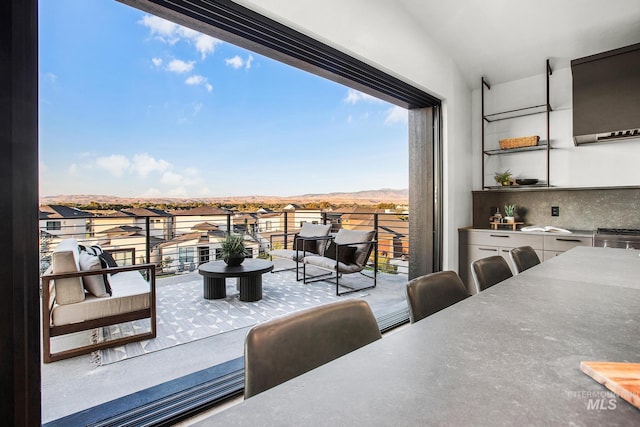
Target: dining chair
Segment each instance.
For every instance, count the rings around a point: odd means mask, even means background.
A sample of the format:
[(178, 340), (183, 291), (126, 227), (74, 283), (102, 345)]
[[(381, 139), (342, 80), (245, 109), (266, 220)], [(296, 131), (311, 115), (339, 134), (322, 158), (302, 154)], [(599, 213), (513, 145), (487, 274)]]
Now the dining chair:
[(478, 293), (488, 288), (513, 276), (512, 272), (504, 258), (500, 256), (496, 255), (477, 260), (472, 263), (472, 273), (476, 289)]
[(456, 273), (452, 271), (442, 271), (418, 277), (408, 282), (406, 292), (409, 307), (410, 321), (414, 323), (420, 320), (452, 305), (470, 296), (468, 291), (462, 281)]
[(518, 274), (536, 265), (540, 264), (540, 260), (534, 249), (530, 246), (524, 246), (511, 249), (509, 253), (517, 274)]
[(351, 299), (300, 311), (259, 324), (253, 327), (246, 336), (244, 349), (245, 369), (245, 381), (244, 398), (248, 398), (313, 369), (381, 338), (379, 327), (367, 302), (357, 299)]

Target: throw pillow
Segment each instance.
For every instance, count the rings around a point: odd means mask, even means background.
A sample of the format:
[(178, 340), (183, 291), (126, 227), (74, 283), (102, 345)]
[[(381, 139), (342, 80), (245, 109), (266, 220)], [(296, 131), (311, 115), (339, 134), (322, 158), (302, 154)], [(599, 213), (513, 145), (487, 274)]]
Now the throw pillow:
[[(84, 287), (88, 292), (97, 297), (108, 297), (112, 295), (111, 288), (106, 274), (97, 274), (99, 275), (85, 276), (83, 278)], [(79, 253), (79, 262), (81, 271), (86, 271), (99, 270), (103, 268), (99, 257), (84, 250)]]
[(318, 253), (318, 246), (317, 241), (313, 240), (304, 240), (296, 235), (294, 239), (293, 246), (293, 250), (305, 251), (313, 253)]
[(357, 248), (354, 246), (340, 246), (339, 250), (337, 250), (337, 245), (332, 241), (327, 248), (324, 254), (325, 257), (333, 259), (336, 259), (336, 252), (338, 252), (338, 262), (345, 264), (353, 264), (355, 255)]
[[(76, 239), (69, 238), (64, 240), (57, 246), (52, 255), (52, 273), (71, 273), (80, 271), (79, 264), (78, 244)], [(56, 302), (61, 305), (82, 302), (85, 298), (85, 292), (82, 281), (80, 277), (69, 277), (71, 278), (57, 279), (55, 281)]]
[[(111, 268), (116, 267), (118, 266), (111, 253), (105, 251), (98, 255), (102, 263), (103, 267), (104, 268)], [(113, 274), (117, 274), (115, 273), (110, 273)]]

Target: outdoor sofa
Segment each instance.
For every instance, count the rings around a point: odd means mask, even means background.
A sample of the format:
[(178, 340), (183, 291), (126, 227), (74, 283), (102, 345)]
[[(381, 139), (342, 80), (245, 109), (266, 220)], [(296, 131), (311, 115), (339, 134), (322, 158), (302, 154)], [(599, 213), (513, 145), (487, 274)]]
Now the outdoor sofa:
[[(155, 264), (105, 267), (97, 255), (93, 255), (96, 259), (91, 258), (91, 252), (81, 250), (76, 239), (64, 239), (53, 252), (51, 265), (42, 276), (42, 314), (43, 360), (47, 363), (88, 353), (105, 348), (119, 346), (132, 342), (156, 338), (156, 307)], [(150, 319), (150, 329), (133, 335), (105, 341), (94, 340), (78, 347), (52, 352), (51, 338), (146, 318)]]

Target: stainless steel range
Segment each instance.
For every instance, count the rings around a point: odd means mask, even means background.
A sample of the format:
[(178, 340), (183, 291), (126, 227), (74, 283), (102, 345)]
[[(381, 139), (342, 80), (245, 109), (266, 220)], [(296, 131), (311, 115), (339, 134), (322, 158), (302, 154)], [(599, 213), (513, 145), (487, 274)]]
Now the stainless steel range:
[(625, 229), (603, 228), (597, 228), (594, 238), (594, 246), (599, 247), (619, 248), (630, 249), (640, 249), (640, 229)]

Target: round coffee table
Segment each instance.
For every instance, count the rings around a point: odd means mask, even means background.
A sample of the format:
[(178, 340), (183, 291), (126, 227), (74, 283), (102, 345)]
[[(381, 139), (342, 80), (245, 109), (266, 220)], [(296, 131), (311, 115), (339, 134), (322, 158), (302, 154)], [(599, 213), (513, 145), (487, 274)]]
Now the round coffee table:
[(257, 301), (262, 298), (262, 274), (273, 270), (273, 263), (269, 261), (260, 259), (246, 258), (240, 266), (228, 266), (223, 260), (207, 262), (199, 266), (199, 272), (203, 277), (203, 290), (205, 299), (220, 299), (226, 297), (226, 278), (232, 277), (236, 277), (240, 295), (240, 301), (248, 302)]

